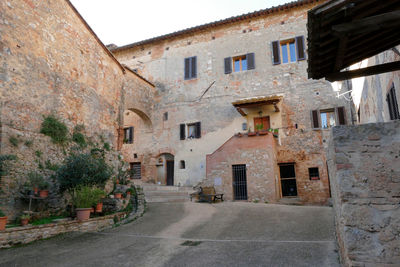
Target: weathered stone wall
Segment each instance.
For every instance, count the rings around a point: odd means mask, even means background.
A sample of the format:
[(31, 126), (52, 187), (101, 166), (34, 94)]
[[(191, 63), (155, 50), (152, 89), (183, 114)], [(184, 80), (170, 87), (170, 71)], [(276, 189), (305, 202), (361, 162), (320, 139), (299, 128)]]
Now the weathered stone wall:
[[(360, 119), (360, 123), (383, 122), (391, 121), (390, 120), (388, 105), (386, 100), (386, 96), (393, 84), (395, 88), (398, 104), (400, 103), (400, 71), (395, 71), (366, 77), (364, 83), (359, 106)], [(373, 57), (368, 59), (368, 66), (377, 65), (400, 60), (400, 50), (400, 46), (396, 46), (397, 53), (390, 49)]]
[(333, 128), (333, 135), (330, 141), (329, 158), (329, 168), (331, 185), (334, 204), (338, 242), (343, 262), (346, 266), (399, 266), (400, 260), (400, 165), (400, 121), (384, 123), (368, 124), (347, 127), (343, 126)]
[[(52, 164), (60, 164), (70, 149), (52, 143), (49, 137), (39, 134), (44, 115), (54, 114), (66, 124), (71, 134), (75, 125), (84, 125), (85, 129), (84, 134), (95, 147), (103, 148), (103, 143), (109, 143), (112, 149), (117, 148), (119, 129), (122, 125), (123, 111), (129, 108), (142, 109), (144, 114), (151, 113), (154, 96), (154, 88), (152, 84), (126, 69), (117, 61), (98, 39), (68, 1), (61, 0), (53, 1), (19, 1), (1, 1), (0, 6), (0, 25), (1, 29), (0, 44), (1, 61), (0, 66), (1, 96), (0, 100), (1, 136), (0, 150), (2, 154), (15, 154), (19, 159), (9, 163), (11, 169), (8, 177), (3, 177), (1, 185), (0, 204), (10, 218), (15, 217), (18, 207), (15, 194), (26, 179), (26, 173), (33, 170), (41, 171), (48, 179), (51, 174), (41, 167), (48, 161)], [(112, 152), (106, 161), (113, 165), (117, 163), (117, 153)], [(11, 138), (15, 138), (19, 141), (16, 146), (11, 143)]]
[(246, 164), (247, 193), (249, 201), (272, 202), (277, 202), (279, 199), (279, 191), (277, 187), (278, 181), (275, 181), (277, 170), (275, 142), (274, 138), (270, 132), (269, 134), (256, 136), (240, 135), (234, 136), (216, 151), (213, 154), (207, 155), (207, 179), (201, 183), (205, 186), (214, 186), (218, 193), (224, 193), (224, 199), (229, 200), (234, 200), (233, 184), (232, 169), (232, 165), (239, 164)]
[[(141, 160), (147, 175), (153, 175), (158, 155), (165, 150), (174, 151), (175, 161), (175, 185), (195, 185), (206, 178), (206, 155), (211, 154), (236, 133), (243, 131), (242, 123), (249, 121), (239, 114), (231, 104), (238, 99), (256, 96), (283, 95), (279, 115), (273, 112), (262, 114), (273, 116), (271, 128), (279, 128), (280, 142), (277, 148), (277, 163), (288, 162), (296, 162), (296, 170), (300, 200), (309, 203), (324, 203), (329, 196), (329, 186), (325, 152), (326, 142), (330, 131), (312, 129), (310, 111), (316, 109), (323, 109), (345, 106), (347, 124), (351, 123), (350, 107), (348, 102), (338, 98), (328, 82), (307, 80), (307, 60), (288, 64), (272, 65), (271, 41), (289, 39), (301, 35), (306, 36), (307, 11), (315, 4), (307, 4), (303, 6), (281, 11), (186, 34), (120, 51), (113, 53), (120, 61), (137, 71), (156, 85), (158, 96), (151, 119), (153, 123), (153, 133), (146, 132), (144, 122), (134, 115), (124, 120), (125, 126), (134, 126), (138, 142), (131, 145), (124, 145), (123, 151), (126, 159), (137, 153), (136, 161)], [(224, 74), (224, 58), (251, 53), (255, 53), (255, 69), (246, 71)], [(201, 139), (179, 140), (179, 124), (196, 122), (201, 121)], [(184, 58), (197, 55), (197, 79), (184, 80)], [(307, 169), (311, 167), (319, 167), (321, 180), (310, 181)], [(186, 169), (179, 169), (180, 160), (186, 160)], [(168, 120), (164, 121), (162, 115), (168, 111)], [(142, 177), (151, 181), (155, 180), (153, 176)], [(254, 130), (251, 120), (248, 125)], [(274, 175), (279, 178), (279, 171)], [(255, 114), (261, 111), (254, 109)]]

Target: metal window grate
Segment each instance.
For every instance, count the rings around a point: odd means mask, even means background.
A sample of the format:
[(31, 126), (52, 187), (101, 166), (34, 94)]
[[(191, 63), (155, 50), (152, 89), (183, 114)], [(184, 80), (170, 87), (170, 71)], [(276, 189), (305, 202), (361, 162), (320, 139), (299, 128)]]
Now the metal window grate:
[(134, 163), (130, 163), (131, 177), (133, 179), (141, 179), (141, 163), (139, 162), (132, 162)]
[(247, 195), (247, 183), (246, 166), (245, 164), (242, 164), (238, 165), (232, 165), (233, 179), (234, 200), (247, 200), (248, 196)]

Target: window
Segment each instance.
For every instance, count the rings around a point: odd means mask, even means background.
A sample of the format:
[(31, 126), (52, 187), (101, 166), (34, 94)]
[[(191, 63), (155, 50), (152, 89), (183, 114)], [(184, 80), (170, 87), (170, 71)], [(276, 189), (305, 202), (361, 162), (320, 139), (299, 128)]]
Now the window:
[(321, 110), (313, 110), (311, 113), (312, 123), (312, 127), (315, 129), (328, 129), (337, 125), (344, 125), (346, 124), (344, 107), (338, 107), (336, 108), (327, 109)]
[(193, 57), (185, 58), (184, 61), (184, 79), (186, 80), (193, 79), (197, 77), (197, 69), (196, 71), (197, 65), (197, 57), (195, 56)]
[(133, 137), (134, 131), (134, 127), (127, 127), (129, 128), (124, 128), (124, 140), (123, 140), (125, 144), (133, 144)]
[(281, 182), (282, 196), (285, 197), (290, 197), (297, 196), (297, 187), (295, 171), (295, 167), (294, 163), (281, 163), (280, 165), (279, 163)]
[(272, 48), (273, 64), (275, 65), (280, 64), (291, 63), (302, 60), (306, 59), (304, 40), (304, 36), (299, 36), (292, 39), (285, 40), (281, 41), (273, 41), (271, 46)]
[(315, 168), (311, 168), (307, 169), (309, 170), (309, 179), (312, 180), (319, 180), (320, 178), (319, 174), (319, 170), (318, 167), (313, 167)]
[(189, 139), (196, 138), (200, 138), (201, 136), (201, 123), (199, 122), (195, 122), (197, 123), (184, 124), (180, 124), (180, 140), (185, 140), (187, 135), (188, 140)]
[(180, 162), (180, 169), (185, 169), (185, 162), (186, 161), (182, 160)]
[(386, 100), (388, 104), (389, 113), (390, 117), (390, 120), (393, 120), (400, 119), (400, 117), (397, 99), (396, 96), (395, 88), (393, 83), (392, 86), (388, 93), (387, 92)]
[(141, 162), (132, 162), (134, 163), (130, 163), (130, 170), (131, 178), (134, 179), (141, 179)]
[(163, 120), (166, 121), (168, 120), (168, 112), (165, 112), (163, 115)]
[(234, 58), (230, 57), (224, 59), (224, 64), (225, 74), (228, 74), (234, 72), (246, 71), (247, 70), (255, 69), (255, 58), (254, 53), (249, 53), (249, 54), (233, 57)]

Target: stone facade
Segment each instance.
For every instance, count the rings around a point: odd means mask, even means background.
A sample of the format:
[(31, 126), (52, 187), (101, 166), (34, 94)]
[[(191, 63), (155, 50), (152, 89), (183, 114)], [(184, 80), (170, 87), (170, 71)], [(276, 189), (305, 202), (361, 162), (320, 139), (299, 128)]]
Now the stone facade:
[[(385, 122), (390, 121), (389, 109), (387, 99), (387, 95), (390, 89), (394, 87), (398, 105), (400, 100), (400, 71), (386, 73), (365, 77), (363, 88), (360, 100), (359, 111), (359, 123)], [(368, 59), (368, 65), (371, 66), (400, 60), (400, 46), (393, 48)]]
[[(0, 80), (1, 84), (0, 99), (0, 132), (1, 136), (0, 153), (16, 155), (18, 159), (9, 163), (10, 171), (8, 176), (2, 178), (1, 183), (0, 205), (10, 219), (16, 216), (20, 208), (16, 194), (21, 186), (26, 180), (26, 173), (37, 170), (44, 173), (49, 182), (50, 174), (40, 168), (45, 162), (60, 164), (70, 149), (52, 143), (49, 137), (39, 134), (44, 115), (53, 114), (66, 124), (71, 134), (75, 125), (84, 125), (84, 134), (93, 145), (103, 148), (103, 143), (108, 143), (112, 149), (117, 149), (119, 138), (119, 130), (122, 125), (123, 111), (129, 109), (140, 109), (143, 117), (152, 112), (152, 106), (155, 90), (151, 83), (122, 66), (99, 40), (82, 18), (68, 1), (19, 1), (1, 1), (0, 6), (0, 25), (1, 29), (0, 46), (1, 59), (0, 66)], [(112, 152), (107, 159), (113, 167), (118, 161), (118, 153)], [(17, 141), (17, 146), (11, 142), (12, 138)]]
[[(174, 185), (196, 185), (206, 180), (211, 181), (216, 177), (207, 177), (207, 173), (212, 173), (206, 162), (206, 155), (213, 153), (238, 132), (246, 133), (255, 130), (254, 117), (270, 116), (270, 128), (279, 129), (279, 136), (273, 160), (276, 164), (272, 169), (274, 182), (268, 190), (278, 190), (277, 195), (281, 196), (279, 185), (280, 175), (277, 164), (290, 162), (295, 163), (295, 169), (299, 203), (325, 203), (329, 197), (329, 185), (324, 148), (329, 137), (329, 130), (313, 130), (311, 111), (318, 109), (328, 109), (343, 106), (345, 110), (346, 124), (352, 124), (351, 106), (349, 102), (338, 98), (327, 81), (313, 81), (307, 79), (307, 60), (302, 60), (287, 64), (274, 65), (272, 61), (271, 42), (277, 40), (289, 40), (299, 36), (306, 36), (307, 10), (315, 6), (318, 1), (306, 1), (302, 5), (270, 12), (266, 12), (248, 19), (242, 18), (222, 24), (182, 32), (171, 37), (160, 37), (111, 50), (116, 58), (155, 84), (157, 92), (153, 112), (150, 117), (152, 129), (134, 112), (126, 112), (124, 118), (124, 127), (134, 127), (134, 144), (124, 144), (121, 150), (129, 162), (141, 162), (143, 181), (167, 184), (163, 155), (174, 156)], [(245, 98), (262, 96), (281, 96), (278, 113), (271, 104), (247, 109), (247, 116), (242, 116), (231, 103)], [(224, 58), (239, 56), (254, 53), (255, 69), (224, 74)], [(201, 122), (201, 138), (180, 140), (180, 124), (188, 124)], [(197, 76), (193, 79), (184, 79), (184, 58), (197, 57)], [(309, 168), (318, 168), (320, 180), (310, 180)], [(228, 174), (223, 182), (228, 185), (232, 179)], [(258, 188), (249, 181), (248, 188)], [(250, 160), (250, 156), (242, 161), (243, 165)], [(261, 177), (267, 171), (259, 169)], [(242, 123), (247, 123), (245, 130)], [(184, 160), (185, 168), (181, 167)], [(265, 196), (258, 199), (270, 198)]]
[(355, 126), (342, 126), (333, 128), (333, 133), (329, 149), (329, 168), (332, 194), (336, 216), (336, 225), (338, 241), (343, 262), (347, 266), (399, 266), (400, 260), (400, 207), (399, 203), (400, 191), (400, 170), (399, 166), (400, 150), (400, 121), (383, 123), (367, 124)]

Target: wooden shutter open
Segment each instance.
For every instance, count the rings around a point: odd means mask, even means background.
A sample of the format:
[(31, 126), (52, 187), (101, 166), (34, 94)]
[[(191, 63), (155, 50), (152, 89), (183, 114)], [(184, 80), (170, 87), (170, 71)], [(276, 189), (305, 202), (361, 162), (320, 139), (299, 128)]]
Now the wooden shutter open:
[(304, 36), (297, 36), (296, 39), (297, 58), (299, 60), (305, 60), (306, 58), (305, 48), (304, 41)]
[(280, 58), (280, 49), (279, 45), (280, 47), (279, 41), (273, 41), (271, 47), (272, 45), (272, 57), (273, 65), (276, 65), (281, 63)]
[(255, 69), (255, 55), (254, 53), (250, 53), (246, 55), (247, 63), (247, 68), (248, 70), (253, 69)]
[(190, 58), (185, 58), (184, 61), (184, 78), (185, 80), (190, 78)]
[(196, 78), (197, 76), (197, 57), (195, 56), (196, 57), (192, 57), (191, 60), (191, 77), (189, 78)]
[(344, 125), (346, 124), (345, 115), (344, 107), (337, 107), (336, 110), (336, 112), (338, 120), (338, 125)]
[(185, 124), (180, 124), (180, 140), (185, 140), (186, 136), (185, 135)]
[(195, 138), (201, 138), (201, 124), (200, 122), (196, 122), (195, 125), (195, 130), (196, 128), (195, 133)]
[(225, 74), (228, 74), (232, 72), (232, 58), (230, 57), (228, 57), (224, 59), (224, 66)]
[(319, 112), (318, 110), (314, 110), (311, 112), (312, 122), (312, 128), (317, 129), (321, 128), (320, 127), (319, 122)]

